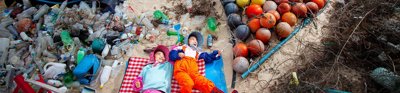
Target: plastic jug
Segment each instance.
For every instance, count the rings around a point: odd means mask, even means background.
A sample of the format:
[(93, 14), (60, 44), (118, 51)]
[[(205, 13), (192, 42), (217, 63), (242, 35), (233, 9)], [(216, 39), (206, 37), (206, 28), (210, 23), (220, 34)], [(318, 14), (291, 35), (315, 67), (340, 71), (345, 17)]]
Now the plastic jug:
[(43, 68), (43, 69), (45, 72), (43, 76), (46, 78), (58, 79), (58, 75), (61, 74), (66, 73), (65, 67), (66, 69), (66, 64), (58, 63), (50, 62), (46, 64)]

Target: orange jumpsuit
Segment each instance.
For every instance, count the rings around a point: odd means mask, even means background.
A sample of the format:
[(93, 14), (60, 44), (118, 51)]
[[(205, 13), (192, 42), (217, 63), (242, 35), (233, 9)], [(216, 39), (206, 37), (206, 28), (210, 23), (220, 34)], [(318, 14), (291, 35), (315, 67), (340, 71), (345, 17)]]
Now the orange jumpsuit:
[(194, 57), (186, 56), (181, 59), (176, 61), (174, 65), (174, 73), (173, 75), (179, 84), (181, 93), (191, 93), (191, 92), (193, 88), (196, 89), (200, 90), (203, 93), (211, 93), (211, 92), (215, 86), (213, 82), (209, 80), (204, 76), (202, 76), (199, 72), (198, 65), (196, 60)]

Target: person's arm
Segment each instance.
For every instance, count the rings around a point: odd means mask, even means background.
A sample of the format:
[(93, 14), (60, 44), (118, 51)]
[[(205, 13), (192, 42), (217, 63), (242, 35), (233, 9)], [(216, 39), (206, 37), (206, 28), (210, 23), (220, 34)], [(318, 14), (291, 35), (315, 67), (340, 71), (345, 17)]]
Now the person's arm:
[(137, 77), (135, 77), (134, 81), (133, 79), (134, 83), (133, 81), (135, 88), (134, 86), (134, 91), (137, 91), (138, 92), (142, 90), (144, 82), (143, 83), (143, 78), (146, 73), (148, 70), (149, 66), (150, 66), (152, 65), (147, 65), (144, 67), (143, 68), (140, 73)]
[(179, 50), (171, 50), (169, 54), (169, 58), (170, 60), (175, 62), (176, 60), (180, 60), (183, 56), (181, 55), (185, 52), (181, 49)]
[(218, 53), (219, 55), (219, 51), (217, 50), (215, 50), (211, 53), (204, 52), (200, 54), (199, 59), (203, 59), (206, 63), (212, 62), (221, 56), (219, 56), (217, 58)]

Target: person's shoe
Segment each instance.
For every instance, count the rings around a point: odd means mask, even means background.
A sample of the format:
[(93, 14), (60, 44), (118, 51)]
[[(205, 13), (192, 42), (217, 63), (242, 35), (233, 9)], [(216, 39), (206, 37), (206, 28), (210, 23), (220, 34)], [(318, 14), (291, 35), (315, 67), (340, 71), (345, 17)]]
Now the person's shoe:
[(224, 92), (216, 87), (214, 87), (211, 92), (212, 93), (224, 93)]

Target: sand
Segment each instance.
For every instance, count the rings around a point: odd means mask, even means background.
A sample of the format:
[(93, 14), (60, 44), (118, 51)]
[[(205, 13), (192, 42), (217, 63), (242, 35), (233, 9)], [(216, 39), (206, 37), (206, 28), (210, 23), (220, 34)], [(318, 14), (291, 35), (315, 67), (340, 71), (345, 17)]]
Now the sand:
[[(332, 8), (331, 4), (321, 15), (314, 19), (315, 25), (311, 24), (302, 29), (295, 37), (290, 40), (258, 69), (254, 72), (244, 79), (240, 78), (240, 74), (236, 74), (236, 84), (235, 88), (231, 88), (232, 77), (233, 73), (232, 66), (233, 55), (232, 46), (229, 42), (231, 36), (231, 32), (226, 22), (227, 18), (225, 15), (222, 4), (219, 0), (212, 0), (215, 4), (212, 11), (215, 14), (210, 14), (207, 16), (216, 16), (219, 24), (216, 32), (211, 32), (204, 29), (205, 25), (205, 21), (200, 24), (194, 25), (198, 18), (203, 16), (190, 15), (192, 16), (188, 19), (191, 25), (184, 25), (184, 22), (181, 23), (191, 31), (197, 30), (202, 32), (204, 37), (210, 34), (217, 36), (218, 40), (214, 41), (214, 45), (209, 49), (204, 46), (204, 51), (210, 51), (216, 49), (220, 50), (224, 49), (223, 54), (225, 78), (229, 92), (235, 89), (239, 91), (239, 93), (267, 93), (271, 92), (268, 87), (273, 87), (274, 84), (279, 83), (276, 79), (283, 75), (289, 75), (286, 73), (294, 71), (299, 64), (294, 61), (304, 48), (306, 44), (320, 44), (320, 39), (324, 36), (324, 32), (326, 32), (325, 24), (328, 24), (329, 12)], [(183, 6), (179, 6), (184, 0), (177, 1), (169, 0), (127, 0), (123, 5), (126, 10), (125, 12), (130, 20), (134, 19), (134, 15), (138, 15), (145, 13), (151, 16), (153, 11), (158, 9), (168, 13), (167, 14), (175, 21), (179, 21), (182, 15), (186, 13), (185, 9), (179, 9)], [(148, 53), (146, 53), (142, 50), (149, 48), (154, 47), (158, 44), (168, 45), (173, 45), (176, 38), (163, 36), (166, 32), (161, 31), (161, 37), (156, 39), (156, 42), (150, 42), (144, 41), (139, 44), (134, 46), (133, 56), (148, 58)], [(119, 72), (118, 76), (112, 79), (105, 85), (103, 89), (96, 89), (101, 93), (114, 93), (118, 92), (121, 85), (122, 80), (125, 68), (123, 68)], [(268, 51), (279, 42), (275, 33), (273, 31), (271, 41), (267, 47)], [(126, 65), (127, 57), (126, 55), (123, 65)], [(256, 61), (259, 59), (250, 59)], [(262, 54), (266, 55), (267, 51)]]
[[(278, 78), (285, 75), (291, 75), (291, 72), (294, 72), (303, 65), (307, 62), (302, 62), (296, 61), (300, 54), (304, 54), (305, 45), (312, 44), (316, 46), (320, 46), (321, 38), (324, 37), (324, 33), (328, 32), (326, 26), (329, 22), (330, 11), (333, 10), (332, 3), (336, 3), (333, 0), (327, 7), (320, 15), (313, 19), (315, 23), (315, 25), (312, 23), (306, 26), (302, 29), (278, 51), (273, 55), (263, 64), (256, 70), (247, 77), (248, 78), (243, 79), (237, 74), (236, 89), (241, 93), (267, 93), (274, 92), (269, 90), (269, 87), (273, 87), (280, 82)], [(268, 51), (264, 52), (264, 55), (272, 48), (279, 43), (279, 41), (275, 32), (272, 33), (271, 41), (269, 42)], [(260, 59), (252, 59), (256, 62)]]

